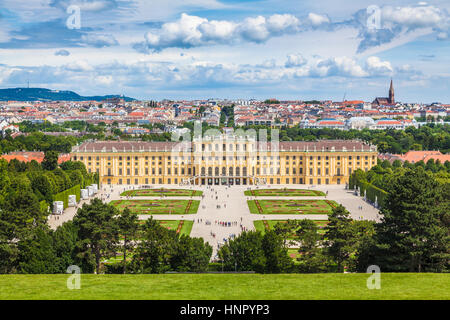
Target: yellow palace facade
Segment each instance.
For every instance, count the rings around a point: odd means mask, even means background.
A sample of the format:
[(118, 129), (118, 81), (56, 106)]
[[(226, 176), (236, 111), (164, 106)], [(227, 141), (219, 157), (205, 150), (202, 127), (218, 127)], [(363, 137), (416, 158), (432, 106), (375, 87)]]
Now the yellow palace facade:
[(107, 141), (87, 142), (73, 148), (70, 160), (83, 162), (89, 172), (98, 172), (101, 184), (136, 185), (153, 185), (157, 184), (180, 185), (251, 185), (257, 184), (280, 185), (296, 185), (346, 184), (351, 173), (358, 169), (367, 171), (377, 163), (377, 150), (375, 146), (356, 140), (322, 140), (314, 142), (299, 141), (295, 142), (259, 142), (249, 139), (216, 140), (212, 139), (204, 139), (191, 142), (147, 142), (125, 141)]

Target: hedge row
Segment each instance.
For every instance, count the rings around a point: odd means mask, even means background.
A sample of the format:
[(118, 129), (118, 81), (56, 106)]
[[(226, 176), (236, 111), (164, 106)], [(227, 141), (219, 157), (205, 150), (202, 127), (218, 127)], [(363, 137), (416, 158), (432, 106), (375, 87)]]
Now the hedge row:
[(359, 180), (353, 175), (352, 174), (349, 180), (349, 188), (354, 190), (357, 186), (360, 191), (361, 196), (363, 196), (365, 191), (366, 192), (366, 196), (368, 200), (370, 200), (373, 204), (375, 201), (375, 199), (377, 199), (378, 205), (381, 206), (386, 198), (388, 193), (385, 191), (375, 186), (369, 182), (365, 180)]
[(54, 196), (53, 201), (63, 201), (64, 205), (64, 209), (68, 207), (68, 196), (71, 195), (76, 195), (76, 197), (77, 203), (80, 199), (81, 195), (81, 189), (80, 185), (77, 185), (73, 187), (57, 194)]
[(48, 205), (47, 201), (43, 200), (39, 202), (40, 207), (40, 211), (43, 213), (47, 213), (48, 211)]

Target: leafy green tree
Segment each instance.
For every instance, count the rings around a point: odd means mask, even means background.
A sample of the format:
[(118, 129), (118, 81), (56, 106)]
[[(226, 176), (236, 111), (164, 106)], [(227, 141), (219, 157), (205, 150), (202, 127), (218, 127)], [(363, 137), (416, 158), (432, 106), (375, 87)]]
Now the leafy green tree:
[(52, 171), (56, 169), (58, 166), (58, 152), (54, 151), (46, 151), (45, 154), (44, 159), (41, 164), (43, 169), (46, 170)]
[(38, 174), (33, 176), (31, 180), (31, 189), (32, 187), (34, 193), (41, 196), (42, 197), (38, 200), (45, 200), (49, 203), (52, 201), (53, 189), (51, 184), (48, 178), (45, 174), (40, 173)]
[(207, 271), (212, 252), (212, 247), (206, 242), (201, 238), (190, 238), (189, 236), (183, 235), (178, 239), (176, 249), (172, 258), (171, 259), (171, 267), (173, 270), (185, 272), (203, 272)]
[(299, 244), (299, 249), (298, 251), (300, 255), (297, 259), (298, 264), (297, 266), (300, 273), (311, 273), (326, 272), (328, 268), (328, 258), (325, 256), (321, 247), (322, 237), (319, 233), (319, 229), (317, 225), (314, 221), (307, 219), (303, 219), (298, 222), (297, 231), (296, 229), (297, 240)]
[(7, 195), (9, 186), (10, 186), (10, 180), (8, 172), (8, 164), (6, 160), (2, 159), (0, 159), (0, 206), (5, 196)]
[(325, 228), (325, 235), (326, 241), (324, 242), (327, 254), (337, 265), (338, 272), (342, 272), (345, 266), (349, 266), (349, 260), (351, 255), (355, 250), (355, 246), (356, 238), (355, 231), (352, 225), (352, 220), (348, 211), (340, 204), (338, 207), (334, 208), (328, 216), (328, 220), (330, 221)]
[(419, 167), (408, 171), (404, 174), (395, 178), (390, 185), (389, 192), (383, 208), (381, 212), (383, 216), (381, 223), (376, 225), (376, 246), (372, 264), (376, 264), (386, 271), (402, 272), (443, 271), (448, 267), (449, 255), (449, 226), (445, 223), (449, 210), (449, 194), (446, 188), (441, 185), (429, 174), (423, 168)]
[(295, 229), (297, 228), (297, 222), (294, 220), (289, 220), (285, 223), (279, 223), (275, 224), (274, 229), (273, 227), (274, 232), (282, 238), (284, 246), (285, 246), (289, 243), (288, 239), (295, 233)]
[(137, 273), (163, 273), (171, 270), (170, 260), (176, 251), (176, 242), (177, 236), (175, 231), (164, 228), (156, 221), (148, 219), (142, 228), (143, 230), (140, 241), (137, 245), (135, 250), (131, 264), (133, 270)]
[(1, 204), (0, 217), (0, 232), (8, 239), (20, 238), (21, 235), (32, 227), (45, 223), (45, 218), (41, 213), (38, 199), (29, 186), (22, 181), (19, 181), (17, 185), (13, 185), (7, 196)]
[(135, 239), (139, 229), (138, 216), (134, 214), (126, 207), (120, 214), (117, 221), (120, 232), (123, 238), (123, 247), (122, 245), (123, 253), (123, 273), (126, 273), (127, 259), (127, 253), (129, 249), (132, 249), (132, 244)]
[(78, 239), (78, 231), (76, 227), (72, 221), (64, 223), (60, 226), (52, 233), (53, 241), (53, 246), (57, 257), (57, 261), (55, 261), (56, 271), (58, 273), (65, 273), (69, 266), (78, 264), (78, 261), (76, 259), (76, 247)]
[(283, 238), (275, 233), (275, 232), (270, 230), (265, 233), (262, 240), (262, 247), (266, 259), (265, 270), (266, 273), (283, 273), (290, 272), (293, 267), (293, 263), (292, 259), (288, 255), (287, 248), (284, 244)]
[(77, 248), (78, 252), (77, 257), (82, 259), (88, 265), (94, 261), (96, 273), (100, 273), (100, 265), (101, 259), (111, 257), (114, 253), (119, 240), (119, 230), (116, 218), (119, 214), (118, 210), (114, 207), (110, 205), (102, 203), (100, 199), (93, 199), (90, 204), (84, 204), (78, 211), (73, 220), (73, 222), (78, 231), (78, 235)]
[(224, 270), (233, 271), (254, 271), (260, 273), (264, 273), (265, 270), (266, 260), (265, 254), (262, 246), (263, 238), (260, 232), (252, 231), (245, 231), (235, 238), (230, 240), (220, 248), (218, 255), (223, 262)]
[(393, 168), (398, 168), (402, 167), (402, 162), (400, 160), (396, 159), (397, 160), (394, 160), (392, 164)]
[(381, 164), (381, 167), (385, 169), (390, 168), (392, 167), (391, 163), (387, 160), (383, 160)]
[(18, 245), (19, 258), (18, 256), (18, 268), (20, 273), (41, 274), (51, 274), (57, 272), (57, 256), (53, 246), (52, 231), (46, 226), (42, 226), (31, 229), (19, 242)]

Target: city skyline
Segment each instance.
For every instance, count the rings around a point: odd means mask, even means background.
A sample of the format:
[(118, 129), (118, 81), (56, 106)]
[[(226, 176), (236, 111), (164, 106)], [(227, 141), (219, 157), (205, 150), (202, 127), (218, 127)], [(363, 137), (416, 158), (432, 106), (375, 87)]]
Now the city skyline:
[[(390, 6), (388, 1), (360, 1), (357, 6), (341, 1), (257, 1), (204, 0), (176, 1), (168, 5), (161, 1), (116, 0), (32, 1), (4, 0), (0, 7), (0, 88), (22, 87), (26, 86), (75, 91), (81, 95), (97, 95), (120, 94), (144, 100), (217, 98), (228, 99), (258, 99), (277, 98), (281, 100), (352, 100), (370, 101), (388, 93), (390, 78), (394, 79), (397, 101), (409, 103), (449, 102), (448, 73), (441, 67), (448, 64), (449, 55), (450, 3), (441, 0), (427, 2), (397, 1), (395, 6)], [(379, 14), (380, 22), (368, 19)], [(76, 15), (76, 7), (80, 10), (79, 26)]]

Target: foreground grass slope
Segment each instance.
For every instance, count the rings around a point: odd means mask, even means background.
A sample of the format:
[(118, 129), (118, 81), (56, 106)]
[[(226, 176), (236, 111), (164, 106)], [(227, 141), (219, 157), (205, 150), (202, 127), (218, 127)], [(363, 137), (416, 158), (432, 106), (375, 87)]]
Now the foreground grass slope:
[(366, 284), (369, 274), (280, 274), (272, 275), (250, 274), (176, 274), (154, 275), (81, 275), (81, 290), (67, 290), (66, 283), (69, 275), (0, 275), (0, 299), (178, 299), (182, 300), (193, 299), (283, 299), (287, 300), (310, 299), (450, 299), (450, 274), (381, 274), (381, 290), (368, 290)]

